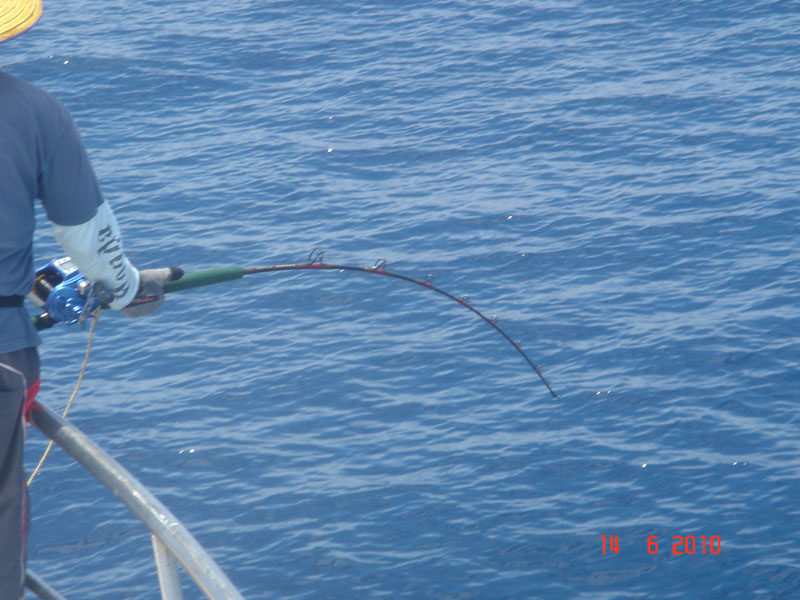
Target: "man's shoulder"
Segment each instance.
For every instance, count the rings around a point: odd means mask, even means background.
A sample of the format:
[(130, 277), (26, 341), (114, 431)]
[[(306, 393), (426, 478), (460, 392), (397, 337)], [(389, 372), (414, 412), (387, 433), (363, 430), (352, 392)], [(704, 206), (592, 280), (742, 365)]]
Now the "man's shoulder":
[(12, 105), (16, 105), (45, 113), (49, 116), (61, 117), (67, 112), (60, 101), (43, 89), (8, 73), (0, 70), (0, 106), (10, 109)]

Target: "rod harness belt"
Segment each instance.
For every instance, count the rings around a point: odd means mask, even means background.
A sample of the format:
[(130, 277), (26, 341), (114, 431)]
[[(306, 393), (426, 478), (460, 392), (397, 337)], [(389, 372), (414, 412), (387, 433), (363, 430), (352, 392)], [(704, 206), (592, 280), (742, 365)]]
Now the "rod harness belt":
[(24, 296), (20, 295), (12, 295), (10, 296), (0, 296), (0, 307), (23, 307)]

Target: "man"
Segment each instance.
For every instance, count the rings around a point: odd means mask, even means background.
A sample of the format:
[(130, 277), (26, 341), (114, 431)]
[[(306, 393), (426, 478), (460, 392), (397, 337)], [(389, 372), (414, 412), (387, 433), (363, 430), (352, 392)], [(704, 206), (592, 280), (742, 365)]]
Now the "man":
[[(40, 340), (23, 305), (23, 298), (33, 287), (33, 267), (34, 203), (38, 198), (53, 226), (57, 238), (82, 274), (108, 291), (109, 306), (133, 317), (153, 312), (163, 301), (163, 284), (171, 278), (171, 269), (138, 271), (125, 256), (117, 223), (109, 206), (103, 199), (83, 144), (69, 113), (57, 100), (38, 88), (0, 71), (0, 600), (18, 600), (24, 594), (25, 550), (28, 523), (27, 494), (23, 470), (24, 414), (38, 389), (39, 361), (37, 349)], [(23, 32), (37, 21), (41, 13), (41, 0), (0, 0), (0, 43)]]

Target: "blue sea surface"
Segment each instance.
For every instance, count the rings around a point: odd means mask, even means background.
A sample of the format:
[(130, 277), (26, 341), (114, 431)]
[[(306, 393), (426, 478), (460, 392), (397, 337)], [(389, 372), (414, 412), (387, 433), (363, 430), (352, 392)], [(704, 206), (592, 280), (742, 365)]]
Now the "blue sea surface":
[[(87, 375), (69, 418), (139, 478), (185, 523), (248, 599), (432, 599), (800, 598), (800, 205), (800, 5), (781, 1), (577, 1), (109, 2), (45, 2), (43, 19), (33, 30), (0, 46), (5, 70), (48, 89), (68, 106), (79, 125), (103, 188), (121, 223), (128, 254), (139, 268), (176, 265), (190, 270), (303, 262), (313, 248), (324, 248), (326, 262), (367, 267), (384, 258), (391, 270), (436, 284), (493, 317), (533, 359), (562, 398), (554, 399), (510, 343), (461, 305), (415, 285), (369, 274), (328, 271), (273, 273), (171, 295), (157, 315), (134, 321), (105, 312), (97, 326)], [(32, 487), (31, 567), (69, 599), (160, 598), (146, 529), (63, 452), (55, 451)], [(59, 326), (44, 333), (42, 402), (60, 411), (75, 384), (88, 332)], [(35, 253), (40, 264), (62, 254), (42, 214)], [(31, 469), (45, 446), (44, 436), (31, 429), (26, 454)], [(186, 598), (202, 597), (187, 580)]]

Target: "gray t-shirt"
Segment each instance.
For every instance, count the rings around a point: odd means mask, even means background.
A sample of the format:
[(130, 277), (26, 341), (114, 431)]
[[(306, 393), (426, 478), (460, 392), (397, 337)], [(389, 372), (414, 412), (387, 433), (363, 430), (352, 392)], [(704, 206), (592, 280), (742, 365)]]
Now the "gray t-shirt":
[[(33, 286), (33, 242), (35, 223), (34, 202), (39, 199), (56, 230), (82, 234), (83, 228), (75, 227), (98, 219), (98, 211), (104, 203), (95, 175), (75, 124), (65, 107), (49, 94), (6, 73), (0, 72), (0, 296), (26, 295)], [(9, 352), (40, 344), (40, 340), (25, 308), (0, 307), (0, 352)], [(101, 208), (110, 213), (106, 205)], [(138, 272), (135, 277), (138, 286)]]

